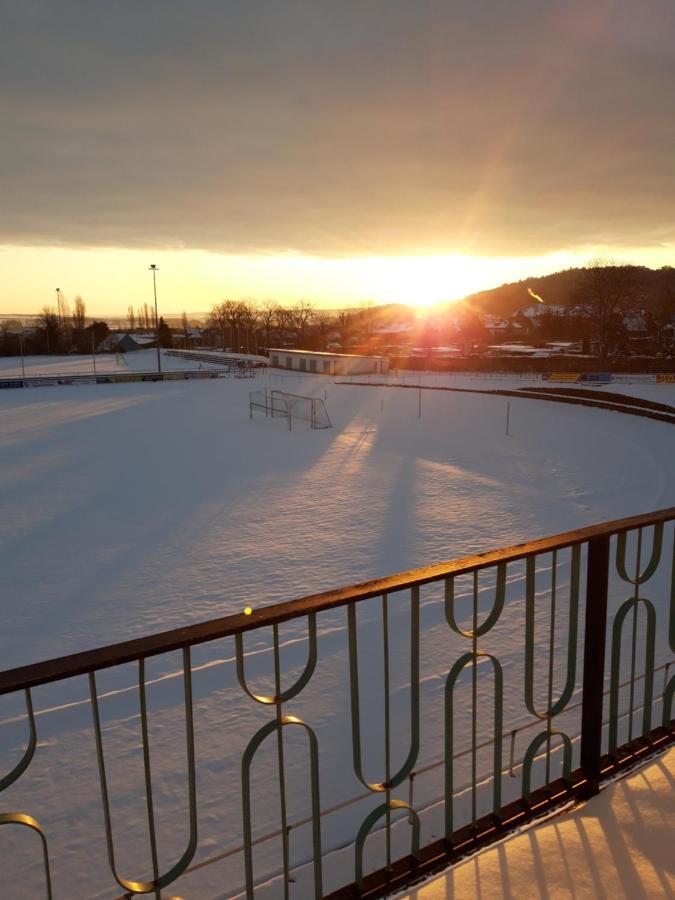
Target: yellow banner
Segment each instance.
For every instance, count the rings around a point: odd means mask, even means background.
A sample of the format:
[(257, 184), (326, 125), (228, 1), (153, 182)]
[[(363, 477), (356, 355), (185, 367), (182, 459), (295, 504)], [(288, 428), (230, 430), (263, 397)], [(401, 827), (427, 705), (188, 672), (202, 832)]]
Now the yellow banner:
[(580, 373), (553, 373), (549, 375), (548, 381), (565, 382), (570, 383), (574, 383), (579, 382), (582, 376)]

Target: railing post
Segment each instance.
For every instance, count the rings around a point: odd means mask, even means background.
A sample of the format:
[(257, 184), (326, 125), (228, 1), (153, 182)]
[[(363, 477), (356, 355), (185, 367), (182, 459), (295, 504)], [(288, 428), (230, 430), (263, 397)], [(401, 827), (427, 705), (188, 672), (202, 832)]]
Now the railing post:
[(581, 737), (580, 763), (587, 782), (581, 792), (583, 796), (589, 797), (597, 793), (601, 772), (603, 704), (607, 609), (610, 549), (610, 537), (606, 535), (588, 540), (585, 623)]

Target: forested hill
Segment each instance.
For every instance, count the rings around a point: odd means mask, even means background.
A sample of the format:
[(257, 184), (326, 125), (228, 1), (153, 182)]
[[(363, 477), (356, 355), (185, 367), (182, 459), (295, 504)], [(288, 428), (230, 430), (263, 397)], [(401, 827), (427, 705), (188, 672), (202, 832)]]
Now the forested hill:
[[(508, 315), (529, 302), (535, 302), (528, 294), (528, 287), (540, 296), (546, 304), (563, 305), (570, 303), (581, 269), (569, 269), (545, 276), (529, 278), (518, 282), (505, 284), (496, 288), (476, 293), (467, 297), (465, 302), (482, 311), (498, 315)], [(640, 290), (644, 295), (646, 308), (656, 303), (665, 291), (675, 295), (675, 267), (666, 267), (656, 270), (640, 266), (631, 266), (630, 268), (639, 284)]]

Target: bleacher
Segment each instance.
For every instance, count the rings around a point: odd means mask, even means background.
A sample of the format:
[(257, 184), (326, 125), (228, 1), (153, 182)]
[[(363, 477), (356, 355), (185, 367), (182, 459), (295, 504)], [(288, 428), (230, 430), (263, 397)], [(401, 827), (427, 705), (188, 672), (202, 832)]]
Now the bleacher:
[(220, 367), (228, 371), (236, 369), (252, 369), (267, 364), (266, 358), (244, 354), (227, 353), (223, 351), (195, 350), (169, 350), (164, 353), (169, 356), (201, 362)]

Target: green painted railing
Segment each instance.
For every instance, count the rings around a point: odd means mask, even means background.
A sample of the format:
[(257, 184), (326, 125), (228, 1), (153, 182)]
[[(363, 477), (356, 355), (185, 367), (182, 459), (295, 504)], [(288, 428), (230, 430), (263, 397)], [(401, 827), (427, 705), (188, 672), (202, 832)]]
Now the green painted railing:
[[(675, 675), (669, 675), (675, 652), (675, 507), (441, 564), (273, 606), (0, 673), (0, 695), (24, 692), (28, 735), (25, 751), (0, 782), (1, 792), (27, 777), (39, 743), (32, 692), (36, 687), (87, 675), (109, 874), (99, 864), (102, 891), (114, 880), (128, 896), (180, 890), (180, 877), (239, 853), (243, 861), (243, 884), (232, 885), (233, 895), (243, 888), (249, 898), (276, 873), (280, 896), (377, 897), (399, 888), (486, 845), (551, 808), (594, 795), (603, 780), (674, 740)], [(234, 638), (236, 678), (243, 698), (272, 715), (250, 736), (240, 761), (238, 783), (215, 784), (225, 810), (234, 791), (242, 802), (241, 843), (218, 854), (198, 856), (198, 750), (195, 746), (192, 647), (227, 637)], [(99, 671), (131, 663), (137, 667), (148, 846), (147, 874), (122, 874), (118, 868), (97, 681)], [(171, 865), (161, 868), (148, 724), (146, 661), (151, 657), (181, 650), (185, 733), (187, 820), (176, 824), (186, 843)], [(346, 672), (343, 698), (323, 697), (324, 711), (347, 711), (343, 727), (351, 747), (351, 769), (364, 791), (324, 807), (321, 763), (325, 750), (315, 727), (287, 710), (321, 674), (322, 621), (338, 608), (346, 608)], [(421, 703), (422, 638), (421, 607), (433, 618), (438, 610), (458, 650), (433, 676), (443, 681), (442, 740), (421, 759), (421, 745), (434, 724)], [(372, 653), (372, 635), (363, 639), (359, 604), (380, 597), (378, 650), (381, 654), (382, 747), (366, 739), (363, 669)], [(269, 737), (276, 746), (275, 780), (279, 801), (279, 829), (267, 835), (255, 835), (254, 760)], [(289, 813), (289, 734), (292, 730), (307, 736), (309, 816), (295, 821)], [(247, 679), (247, 639), (272, 629), (273, 693), (259, 694)], [(280, 626), (294, 619), (307, 630), (307, 658), (293, 684), (284, 687)], [(0, 823), (28, 828), (40, 835), (46, 897), (53, 896), (49, 834), (29, 812), (5, 812)], [(348, 843), (325, 840), (326, 822), (353, 806), (353, 832)], [(392, 671), (403, 655), (407, 666), (405, 714), (392, 700)], [(253, 849), (274, 838), (281, 841), (281, 858), (257, 873)], [(311, 828), (311, 858), (292, 859), (290, 834), (306, 824)], [(499, 646), (499, 625), (523, 612), (523, 630), (508, 648)], [(443, 776), (438, 796), (414, 801), (417, 781), (434, 773)], [(520, 694), (527, 720), (505, 723), (505, 692)], [(391, 621), (392, 595), (406, 593), (407, 617)], [(489, 716), (483, 715), (479, 684), (491, 685)], [(383, 840), (382, 854), (368, 852), (368, 837), (376, 832)], [(427, 820), (442, 836), (423, 842)], [(521, 755), (516, 754), (517, 740), (535, 729)], [(408, 825), (409, 844), (402, 854), (398, 835)], [(373, 781), (365, 772), (379, 758), (382, 766)], [(405, 654), (395, 640), (404, 622)], [(458, 782), (457, 769), (466, 765), (465, 785)], [(403, 762), (394, 766), (393, 742)], [(355, 809), (365, 802), (369, 807), (365, 817)], [(456, 728), (462, 714), (469, 726)], [(457, 591), (462, 578), (469, 588)]]

